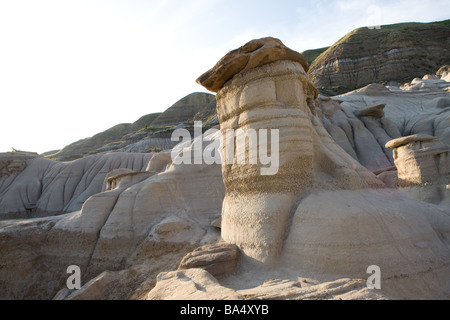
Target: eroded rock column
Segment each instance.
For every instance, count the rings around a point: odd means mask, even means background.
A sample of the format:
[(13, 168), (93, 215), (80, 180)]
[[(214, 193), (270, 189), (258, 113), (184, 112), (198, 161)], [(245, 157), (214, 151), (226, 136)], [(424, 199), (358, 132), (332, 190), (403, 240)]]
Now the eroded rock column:
[[(306, 192), (313, 179), (313, 151), (311, 113), (306, 100), (317, 98), (317, 91), (306, 79), (307, 63), (301, 55), (285, 47), (278, 39), (265, 38), (252, 41), (240, 48), (229, 53), (213, 68), (199, 78), (198, 82), (212, 91), (217, 91), (217, 109), (222, 137), (222, 170), (226, 191), (222, 212), (222, 240), (237, 244), (245, 255), (263, 264), (272, 265), (279, 255), (286, 233), (289, 219), (297, 204), (299, 197)], [(244, 144), (240, 138), (240, 134), (249, 137)], [(256, 153), (257, 161), (253, 162)], [(272, 163), (267, 162), (268, 156)]]
[(439, 141), (437, 137), (421, 134), (417, 134), (395, 139), (388, 142), (385, 147), (393, 149), (394, 160), (398, 171), (398, 186), (414, 197), (424, 201), (438, 204), (443, 200), (448, 197), (448, 186), (450, 182), (450, 146)]

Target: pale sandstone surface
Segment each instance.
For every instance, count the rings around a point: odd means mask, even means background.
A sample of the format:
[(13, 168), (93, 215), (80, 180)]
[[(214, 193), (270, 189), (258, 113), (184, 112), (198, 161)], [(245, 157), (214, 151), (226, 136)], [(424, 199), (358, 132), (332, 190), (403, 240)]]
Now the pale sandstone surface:
[(207, 271), (213, 276), (218, 279), (223, 278), (227, 276), (234, 271), (238, 264), (240, 255), (238, 247), (233, 244), (222, 241), (214, 244), (208, 244), (200, 247), (186, 255), (181, 261), (178, 267), (178, 270), (197, 268), (203, 269)]
[[(391, 86), (387, 87), (380, 84), (374, 84), (337, 96), (331, 97), (319, 96), (318, 103), (316, 109), (324, 126), (336, 142), (348, 153), (366, 167), (373, 171), (378, 171), (394, 165), (392, 150), (386, 147), (387, 142), (394, 139), (415, 134), (426, 134), (438, 137), (441, 142), (450, 144), (450, 132), (449, 127), (450, 111), (449, 94), (445, 89), (450, 83), (444, 80), (437, 80), (433, 83), (413, 89), (409, 85), (401, 86)], [(428, 79), (416, 79), (412, 82), (417, 85), (427, 83)]]
[[(315, 113), (317, 93), (310, 87), (300, 62), (281, 60), (239, 73), (226, 81), (217, 94), (217, 108), (222, 134), (229, 128), (280, 129), (280, 169), (274, 176), (266, 177), (259, 174), (260, 164), (244, 167), (235, 162), (221, 165), (226, 192), (222, 210), (222, 240), (237, 244), (243, 254), (243, 263), (270, 269), (282, 266), (309, 273), (333, 275), (338, 278), (363, 278), (367, 267), (372, 264), (381, 266), (386, 281), (382, 293), (388, 293), (390, 297), (400, 298), (448, 296), (450, 285), (448, 281), (450, 258), (448, 238), (450, 222), (449, 212), (431, 204), (415, 201), (402, 194), (379, 188), (382, 183), (371, 173), (335, 144)], [(391, 167), (393, 159), (385, 145), (391, 139), (386, 130), (377, 130), (384, 124), (390, 133), (397, 136), (402, 128), (381, 120), (385, 114), (386, 103), (371, 101), (368, 109), (344, 107), (345, 98), (349, 98), (350, 94), (342, 99), (342, 110), (361, 118), (364, 127), (370, 130), (386, 162), (385, 167)], [(389, 90), (385, 87), (372, 86), (354, 93), (358, 96), (384, 96)]]
[(22, 171), (27, 167), (27, 161), (38, 157), (38, 153), (26, 152), (8, 152), (6, 153), (0, 153), (0, 177), (9, 176), (13, 175)]
[(380, 84), (375, 84), (337, 96), (331, 98), (340, 101), (341, 108), (348, 116), (352, 113), (357, 113), (364, 108), (376, 105), (384, 104), (384, 117), (390, 123), (382, 123), (382, 126), (388, 135), (393, 139), (398, 138), (397, 132), (404, 136), (421, 133), (436, 136), (444, 143), (450, 144), (450, 133), (448, 124), (450, 120), (450, 103), (446, 103), (450, 96), (448, 92), (444, 90), (450, 83), (444, 80), (438, 80), (438, 83), (427, 83), (431, 80), (417, 79), (411, 83), (422, 84), (428, 84), (427, 88), (418, 88), (414, 90), (407, 86), (392, 86), (386, 87)]
[[(319, 283), (313, 280), (299, 279), (294, 280), (269, 278), (262, 283), (247, 289), (234, 289), (220, 283), (206, 271), (202, 269), (188, 269), (190, 270), (176, 271), (159, 274), (156, 285), (148, 294), (146, 299), (151, 300), (162, 300), (166, 299), (173, 300), (264, 300), (344, 300), (348, 299), (365, 300), (383, 300), (387, 298), (381, 294), (372, 290), (367, 289), (365, 281), (361, 279), (341, 279)], [(241, 278), (240, 280), (246, 283), (253, 283), (255, 279), (245, 279)], [(271, 276), (270, 272), (266, 272), (265, 276)]]
[[(382, 292), (394, 298), (436, 298), (449, 288), (450, 257), (448, 237), (450, 233), (450, 219), (449, 210), (439, 210), (436, 206), (413, 200), (397, 190), (388, 189), (370, 190), (328, 191), (314, 192), (301, 203), (294, 215), (288, 236), (284, 244), (281, 260), (282, 265), (309, 273), (310, 272), (356, 278), (367, 278), (366, 270), (369, 265), (378, 265), (382, 271)], [(433, 281), (434, 277), (440, 281)]]
[(372, 83), (396, 81), (403, 82), (416, 77), (425, 75), (437, 71), (443, 64), (448, 64), (450, 29), (450, 20), (440, 22), (422, 23), (403, 23), (388, 25), (383, 25), (378, 28), (361, 27), (348, 33), (330, 47), (313, 62), (310, 68), (309, 77), (315, 86), (323, 90), (340, 93), (356, 89)]
[[(235, 62), (229, 55), (207, 75), (217, 90), (217, 111), (222, 134), (228, 129), (279, 129), (280, 166), (274, 175), (260, 175), (267, 165), (240, 165), (234, 157), (232, 164), (174, 164), (168, 151), (149, 155), (117, 155), (119, 164), (109, 166), (99, 160), (105, 155), (55, 165), (44, 170), (39, 166), (50, 166), (46, 159), (32, 157), (24, 167), (14, 164), (10, 175), (2, 177), (2, 190), (8, 190), (8, 199), (17, 199), (15, 206), (23, 206), (24, 198), (12, 196), (11, 185), (26, 196), (27, 171), (36, 181), (53, 171), (54, 191), (64, 196), (64, 187), (76, 184), (69, 179), (78, 165), (86, 181), (95, 181), (96, 188), (75, 211), (52, 217), (0, 221), (0, 298), (12, 299), (237, 299), (361, 299), (450, 298), (449, 268), (450, 260), (450, 212), (446, 197), (439, 206), (411, 198), (398, 189), (385, 189), (390, 176), (381, 181), (375, 176), (392, 173), (395, 151), (386, 146), (390, 140), (403, 137), (406, 132), (430, 130), (427, 125), (411, 126), (406, 124), (414, 116), (432, 119), (433, 134), (445, 144), (447, 113), (439, 99), (447, 94), (440, 82), (413, 91), (374, 85), (337, 97), (318, 96), (318, 91), (307, 81), (302, 60), (282, 47), (279, 42), (270, 38), (255, 41), (237, 53), (237, 68), (226, 69)], [(82, 290), (70, 291), (65, 287), (66, 267), (74, 264), (80, 266), (82, 274)], [(364, 281), (370, 276), (365, 271), (370, 264), (381, 266), (381, 290), (369, 290)], [(195, 141), (186, 141), (177, 148), (178, 155), (195, 150)], [(215, 133), (204, 137), (206, 141), (217, 141), (225, 136)], [(263, 58), (268, 51), (270, 60)], [(275, 43), (276, 50), (269, 49)]]
[(290, 217), (297, 204), (313, 188), (333, 188), (356, 189), (367, 187), (379, 187), (383, 184), (371, 173), (335, 144), (313, 112), (313, 101), (317, 96), (317, 92), (308, 82), (301, 64), (285, 59), (240, 73), (224, 85), (216, 96), (223, 146), (226, 141), (226, 131), (230, 129), (278, 129), (280, 138), (279, 149), (279, 171), (273, 175), (261, 175), (262, 165), (239, 165), (235, 158), (233, 164), (222, 164), (222, 171), (226, 192), (222, 210), (222, 239), (237, 244), (249, 257), (261, 262), (270, 264), (276, 261), (281, 250)]
[[(81, 210), (52, 217), (23, 220), (0, 220), (0, 248), (2, 259), (0, 266), (0, 289), (2, 299), (50, 299), (58, 293), (57, 298), (92, 299), (125, 299), (131, 297), (137, 298), (154, 286), (158, 272), (175, 268), (186, 254), (202, 244), (218, 242), (221, 233), (210, 223), (219, 217), (224, 191), (219, 165), (165, 165), (167, 157), (163, 152), (154, 155), (153, 160), (144, 164), (144, 168), (153, 169), (164, 168), (163, 172), (150, 175), (140, 182), (119, 184), (110, 190), (92, 195), (83, 205)], [(77, 265), (81, 268), (83, 289), (73, 293), (65, 292), (66, 268), (71, 265)], [(128, 170), (121, 170), (123, 176), (132, 173)], [(101, 178), (100, 189), (106, 178)], [(119, 287), (110, 291), (111, 286)]]

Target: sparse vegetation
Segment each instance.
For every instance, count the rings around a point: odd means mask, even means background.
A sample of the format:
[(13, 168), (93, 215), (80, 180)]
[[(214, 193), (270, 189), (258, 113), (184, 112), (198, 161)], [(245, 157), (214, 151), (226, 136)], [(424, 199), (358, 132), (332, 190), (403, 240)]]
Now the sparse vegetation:
[[(359, 28), (348, 33), (316, 58), (310, 66), (309, 77), (312, 82), (324, 94), (334, 93), (339, 94), (359, 88), (371, 83), (386, 81), (406, 82), (418, 75), (422, 76), (426, 74), (435, 73), (437, 69), (448, 62), (448, 53), (450, 49), (448, 40), (450, 36), (450, 19), (441, 22), (425, 23), (404, 23), (384, 25), (379, 29), (370, 29), (366, 27)], [(351, 59), (353, 63), (334, 64), (339, 59)], [(372, 64), (368, 69), (369, 57)], [(335, 90), (339, 84), (342, 90)], [(370, 72), (363, 71), (370, 69)], [(330, 64), (334, 68), (329, 68)]]
[(136, 133), (143, 132), (150, 132), (154, 133), (168, 130), (172, 128), (174, 126), (162, 126), (150, 127), (146, 126), (136, 131)]
[(323, 47), (325, 48), (321, 48), (315, 49), (307, 50), (301, 53), (305, 58), (307, 61), (309, 65), (311, 65), (315, 59), (328, 49), (330, 47)]
[[(170, 139), (170, 133), (180, 122), (185, 123), (188, 130), (193, 129), (193, 121), (197, 120), (201, 121), (205, 124), (209, 118), (216, 116), (215, 103), (215, 99), (214, 95), (207, 93), (193, 93), (181, 99), (163, 113), (154, 113), (143, 116), (133, 123), (122, 123), (112, 127), (91, 137), (79, 140), (69, 145), (58, 151), (48, 152), (44, 154), (47, 158), (57, 161), (69, 161), (83, 156), (95, 154), (101, 152), (119, 150), (130, 144), (136, 143), (143, 139), (154, 137), (161, 140), (159, 147), (162, 148), (171, 147), (172, 143), (165, 144), (161, 139)], [(158, 148), (152, 148), (146, 152), (158, 152)], [(210, 126), (204, 128), (206, 131)]]
[(161, 149), (157, 148), (152, 148), (148, 150), (144, 153), (158, 153), (162, 151)]

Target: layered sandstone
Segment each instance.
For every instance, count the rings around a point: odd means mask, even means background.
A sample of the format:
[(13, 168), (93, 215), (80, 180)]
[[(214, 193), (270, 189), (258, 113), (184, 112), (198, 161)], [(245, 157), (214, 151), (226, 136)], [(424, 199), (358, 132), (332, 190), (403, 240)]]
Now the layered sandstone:
[(393, 139), (416, 134), (425, 134), (435, 136), (443, 143), (450, 144), (450, 105), (446, 88), (450, 87), (450, 83), (444, 80), (415, 79), (414, 81), (401, 86), (397, 85), (386, 86), (375, 84), (337, 96), (329, 97), (319, 96), (317, 109), (321, 120), (327, 130), (336, 142), (363, 165), (374, 172), (382, 172), (394, 165), (393, 160), (392, 149), (386, 148), (386, 143)]
[(386, 145), (386, 147), (393, 149), (395, 163), (398, 170), (398, 185), (402, 188), (408, 188), (411, 194), (415, 194), (418, 199), (429, 202), (438, 204), (448, 197), (447, 191), (450, 180), (450, 146), (439, 141), (437, 137), (431, 136), (424, 134), (417, 134), (399, 138), (389, 141)]
[(207, 271), (213, 276), (218, 279), (224, 278), (234, 271), (238, 264), (240, 255), (238, 247), (236, 245), (222, 241), (218, 243), (205, 245), (200, 247), (186, 255), (181, 261), (178, 270), (201, 268)]
[[(239, 163), (239, 152), (246, 152), (247, 160), (252, 151), (264, 148), (262, 143), (239, 149), (237, 137), (232, 145), (237, 153), (230, 164), (227, 160), (222, 162), (222, 173), (226, 191), (222, 212), (222, 239), (237, 244), (249, 258), (271, 266), (278, 258), (287, 230), (289, 220), (298, 203), (310, 190), (316, 184), (327, 184), (324, 180), (315, 179), (316, 172), (324, 170), (323, 174), (330, 174), (334, 168), (335, 173), (348, 177), (341, 185), (352, 188), (369, 183), (371, 179), (368, 173), (341, 150), (335, 149), (324, 129), (314, 116), (314, 101), (317, 97), (318, 92), (307, 80), (301, 54), (293, 55), (291, 49), (276, 50), (270, 51), (271, 63), (251, 63), (249, 67), (241, 68), (241, 61), (259, 61), (262, 54), (274, 43), (280, 47), (279, 40), (266, 38), (252, 41), (237, 50), (230, 52), (213, 68), (197, 80), (208, 88), (219, 89), (217, 96), (217, 110), (224, 149), (222, 155), (223, 160), (227, 158), (229, 145), (228, 133), (239, 129), (244, 131), (269, 132), (276, 130), (279, 134), (279, 143), (271, 144), (272, 152), (279, 152), (279, 162), (276, 171), (270, 174), (264, 174), (265, 165), (261, 163)], [(335, 151), (334, 161), (329, 158), (331, 150)], [(332, 164), (322, 168), (328, 158)], [(364, 183), (358, 174), (368, 177)], [(354, 171), (347, 170), (346, 166), (353, 167)], [(253, 50), (243, 50), (246, 48), (257, 48)], [(237, 60), (235, 68), (233, 57)], [(287, 57), (284, 52), (291, 53)], [(222, 88), (217, 86), (223, 82)]]
[[(238, 72), (230, 79), (226, 79), (217, 94), (217, 106), (224, 149), (221, 157), (227, 156), (227, 129), (264, 129), (279, 130), (279, 170), (272, 176), (261, 175), (262, 163), (242, 164), (234, 157), (232, 163), (222, 163), (222, 170), (226, 191), (222, 209), (222, 239), (237, 245), (243, 253), (244, 263), (240, 274), (234, 275), (234, 284), (244, 277), (246, 266), (255, 264), (273, 268), (282, 267), (296, 273), (315, 274), (328, 279), (364, 277), (369, 266), (377, 264), (383, 271), (382, 280), (385, 285), (382, 292), (392, 297), (433, 297), (449, 294), (450, 284), (445, 276), (449, 273), (450, 257), (447, 238), (438, 235), (450, 233), (450, 218), (442, 208), (414, 200), (394, 190), (382, 189), (383, 183), (335, 143), (319, 119), (325, 110), (316, 99), (317, 92), (307, 80), (301, 63), (284, 59), (281, 55), (280, 60)], [(400, 134), (393, 122), (383, 120), (385, 106), (374, 104), (358, 112), (346, 113), (350, 127), (341, 122), (343, 134), (349, 138), (357, 120), (373, 139), (386, 160), (386, 167), (393, 167), (384, 151), (384, 141)], [(227, 66), (232, 69), (231, 52), (227, 57)], [(216, 66), (207, 73), (215, 76), (214, 70), (222, 70)], [(378, 90), (366, 89), (367, 94), (377, 94)], [(358, 141), (357, 131), (353, 133), (353, 143)], [(254, 274), (254, 265), (247, 270)], [(339, 111), (332, 102), (333, 111)], [(359, 145), (368, 144), (360, 140)]]
[(296, 280), (290, 280), (274, 278), (268, 279), (262, 283), (250, 288), (231, 288), (220, 283), (207, 272), (201, 269), (190, 269), (186, 270), (169, 272), (160, 274), (157, 280), (157, 284), (154, 289), (149, 292), (146, 298), (150, 300), (209, 300), (213, 297), (222, 300), (348, 300), (352, 299), (361, 300), (381, 300), (388, 299), (388, 297), (367, 288), (365, 282), (360, 279), (342, 279), (320, 283), (316, 281), (304, 278)]

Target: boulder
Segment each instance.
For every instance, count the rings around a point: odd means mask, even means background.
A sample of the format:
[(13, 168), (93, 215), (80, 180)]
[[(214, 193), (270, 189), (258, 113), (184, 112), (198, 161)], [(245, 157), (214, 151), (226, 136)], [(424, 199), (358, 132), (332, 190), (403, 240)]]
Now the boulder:
[(415, 135), (411, 135), (394, 139), (386, 143), (386, 147), (389, 148), (394, 149), (408, 144), (412, 142), (425, 142), (436, 141), (439, 139), (436, 137), (425, 134), (413, 134)]
[(241, 300), (244, 298), (234, 290), (223, 286), (210, 274), (206, 270), (193, 268), (193, 269), (181, 270), (161, 273), (158, 275), (156, 285), (148, 294), (146, 298), (148, 300)]
[(237, 266), (239, 259), (239, 251), (237, 246), (233, 244), (222, 241), (218, 243), (206, 245), (198, 248), (185, 256), (180, 263), (177, 270), (181, 270), (193, 268), (200, 268), (206, 270), (214, 277), (219, 279), (233, 272)]
[(383, 109), (384, 109), (386, 105), (384, 104), (380, 104), (378, 105), (372, 106), (355, 111), (355, 115), (358, 117), (367, 117), (382, 118), (384, 117), (384, 113)]

